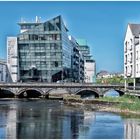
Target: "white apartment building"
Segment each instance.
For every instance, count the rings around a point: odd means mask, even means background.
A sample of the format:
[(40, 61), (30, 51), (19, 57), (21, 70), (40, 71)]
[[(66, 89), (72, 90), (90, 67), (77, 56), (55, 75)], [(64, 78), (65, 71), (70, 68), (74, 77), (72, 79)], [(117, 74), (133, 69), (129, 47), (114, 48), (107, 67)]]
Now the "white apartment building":
[(133, 82), (134, 88), (135, 89), (136, 82), (137, 84), (140, 78), (140, 24), (128, 24), (126, 33), (124, 43), (124, 78), (126, 79), (125, 82), (125, 86), (127, 83), (127, 78), (133, 78)]
[(5, 60), (1, 59), (0, 60), (0, 83), (11, 82), (11, 77), (8, 70), (7, 65)]
[(13, 82), (17, 82), (18, 80), (18, 58), (17, 43), (17, 37), (8, 37), (7, 40), (7, 63), (8, 69), (9, 71)]

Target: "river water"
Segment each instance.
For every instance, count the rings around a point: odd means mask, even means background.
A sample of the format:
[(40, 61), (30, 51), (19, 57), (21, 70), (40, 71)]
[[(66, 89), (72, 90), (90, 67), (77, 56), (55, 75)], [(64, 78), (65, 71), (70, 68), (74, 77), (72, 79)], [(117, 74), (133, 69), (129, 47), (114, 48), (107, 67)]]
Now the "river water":
[(65, 139), (69, 138), (70, 139), (78, 139), (76, 138), (84, 139), (88, 138), (89, 139), (96, 139), (101, 138), (101, 139), (105, 138), (107, 139), (111, 138), (111, 139), (115, 138), (119, 139), (124, 138), (140, 138), (140, 119), (130, 118), (126, 118), (123, 116), (117, 114), (101, 112), (85, 111), (81, 109), (68, 106), (64, 105), (63, 101), (39, 99), (38, 100), (20, 99), (14, 100), (16, 99), (1, 99), (0, 102), (0, 139), (4, 138), (5, 139), (20, 139), (18, 138), (27, 139), (56, 139), (54, 138), (61, 139)]

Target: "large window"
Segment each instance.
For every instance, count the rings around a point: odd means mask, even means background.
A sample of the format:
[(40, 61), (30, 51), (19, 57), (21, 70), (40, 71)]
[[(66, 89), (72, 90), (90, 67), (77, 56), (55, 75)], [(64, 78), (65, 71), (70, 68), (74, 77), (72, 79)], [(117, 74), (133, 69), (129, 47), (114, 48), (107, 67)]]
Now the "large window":
[(127, 52), (127, 40), (125, 43), (125, 52)]

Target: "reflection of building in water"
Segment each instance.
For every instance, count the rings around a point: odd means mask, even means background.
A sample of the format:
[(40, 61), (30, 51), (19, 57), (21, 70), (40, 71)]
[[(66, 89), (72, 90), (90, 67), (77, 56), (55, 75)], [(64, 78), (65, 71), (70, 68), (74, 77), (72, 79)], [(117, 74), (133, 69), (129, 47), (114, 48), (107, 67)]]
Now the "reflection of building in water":
[(140, 122), (139, 122), (135, 120), (129, 120), (131, 119), (127, 120), (126, 119), (124, 126), (124, 138), (127, 139), (140, 139)]
[(95, 116), (94, 112), (91, 112), (68, 108), (64, 108), (64, 107), (60, 108), (58, 104), (57, 108), (56, 105), (52, 106), (47, 106), (41, 105), (41, 110), (39, 104), (41, 103), (39, 102), (38, 101), (34, 107), (34, 103), (28, 103), (27, 103), (20, 105), (19, 103), (17, 108), (16, 104), (10, 104), (8, 111), (6, 109), (6, 113), (7, 115), (6, 120), (2, 119), (5, 123), (6, 124), (6, 128), (2, 129), (4, 130), (4, 137), (1, 136), (1, 138), (14, 139), (65, 139), (70, 138), (75, 139), (85, 135), (91, 134), (91, 129), (92, 125), (95, 120)]
[(46, 108), (46, 106), (42, 106), (44, 107), (40, 110), (40, 108), (35, 108), (29, 109), (29, 108), (25, 110), (24, 108), (20, 110), (19, 114), (18, 112), (18, 117), (20, 121), (20, 123), (18, 123), (18, 131), (17, 138), (20, 139), (27, 139), (25, 138), (32, 139), (42, 139), (46, 138), (49, 139), (53, 139), (58, 138), (56, 139), (67, 138), (76, 138), (77, 134), (78, 136), (79, 128), (79, 124), (81, 121), (81, 116), (83, 117), (83, 115), (80, 115), (75, 111), (72, 113), (71, 111), (67, 113), (66, 114), (66, 110), (58, 108)]
[(16, 116), (17, 111), (16, 104), (12, 104), (11, 103), (10, 108), (7, 114), (7, 119), (6, 134), (6, 138), (9, 139), (16, 139), (17, 133), (16, 129), (17, 131), (16, 127), (17, 129), (17, 114)]
[(59, 117), (58, 116), (53, 114), (54, 113), (52, 109), (46, 109), (44, 108), (40, 110), (37, 109), (37, 110), (33, 108), (32, 110), (31, 108), (26, 110), (23, 109), (19, 111), (21, 111), (18, 117), (21, 121), (18, 126), (18, 134), (17, 138), (22, 139), (42, 139), (46, 138), (50, 139), (57, 138), (61, 138), (61, 134), (60, 132), (62, 125), (62, 121), (64, 120), (59, 119)]
[(84, 111), (84, 125), (90, 125), (92, 121), (93, 122), (94, 122), (96, 118), (96, 116), (94, 112)]
[(81, 139), (84, 138), (86, 136), (91, 136), (89, 135), (93, 132), (91, 130), (92, 126), (94, 123), (96, 119), (96, 115), (95, 112), (85, 111), (84, 112), (84, 118), (83, 127), (80, 128), (79, 133), (79, 137), (77, 137)]
[(83, 116), (84, 118), (83, 111), (82, 112), (80, 111), (76, 112), (75, 110), (73, 113), (72, 111), (71, 118), (71, 136), (72, 134), (71, 138), (75, 139), (78, 138), (79, 134), (80, 125), (84, 125), (83, 124), (84, 119)]

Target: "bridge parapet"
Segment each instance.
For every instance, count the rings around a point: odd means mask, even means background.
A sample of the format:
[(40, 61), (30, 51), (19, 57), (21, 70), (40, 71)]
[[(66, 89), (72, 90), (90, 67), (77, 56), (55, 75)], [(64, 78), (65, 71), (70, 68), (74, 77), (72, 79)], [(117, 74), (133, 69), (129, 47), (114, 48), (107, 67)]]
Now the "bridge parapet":
[(32, 90), (37, 91), (42, 95), (45, 96), (49, 94), (52, 94), (52, 91), (57, 93), (58, 89), (61, 91), (65, 91), (65, 93), (72, 94), (78, 94), (79, 92), (86, 91), (90, 91), (95, 93), (96, 95), (103, 96), (105, 92), (111, 89), (113, 89), (117, 91), (124, 91), (124, 86), (122, 85), (113, 85), (97, 84), (89, 84), (69, 83), (50, 83), (52, 84), (44, 83), (7, 83), (3, 84), (4, 83), (0, 84), (0, 89), (4, 89), (9, 90), (15, 94), (15, 95), (19, 95), (19, 94), (28, 90)]

